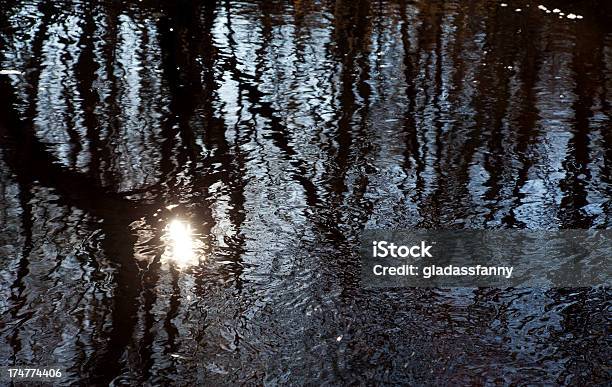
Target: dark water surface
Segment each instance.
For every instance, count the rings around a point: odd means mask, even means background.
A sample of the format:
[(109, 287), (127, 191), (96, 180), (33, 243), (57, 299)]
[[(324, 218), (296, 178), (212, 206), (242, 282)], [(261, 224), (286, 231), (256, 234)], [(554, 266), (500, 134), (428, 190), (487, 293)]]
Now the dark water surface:
[(0, 1), (0, 295), (0, 365), (63, 365), (69, 382), (95, 384), (317, 384), (384, 383), (441, 384), (492, 383), (605, 384), (611, 380), (610, 292), (602, 289), (362, 289), (359, 280), (358, 238), (363, 228), (612, 228), (612, 14), (609, 1), (559, 2), (497, 1), (264, 1), (260, 2), (114, 1)]

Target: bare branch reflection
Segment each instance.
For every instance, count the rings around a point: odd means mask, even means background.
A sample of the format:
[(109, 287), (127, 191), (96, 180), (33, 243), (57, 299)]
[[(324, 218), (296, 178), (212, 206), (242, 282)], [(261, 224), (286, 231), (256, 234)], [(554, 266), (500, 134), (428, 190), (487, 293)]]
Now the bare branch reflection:
[(432, 384), (602, 384), (609, 380), (607, 289), (501, 290), (496, 289), (404, 290), (374, 293), (361, 289), (356, 248), (363, 228), (611, 228), (612, 136), (610, 129), (612, 75), (610, 4), (598, 0), (557, 4), (565, 16), (525, 3), (521, 10), (486, 1), (186, 1), (69, 2), (0, 0), (0, 225), (1, 279), (0, 364), (64, 364), (69, 384), (328, 384), (389, 383), (416, 384), (428, 377)]

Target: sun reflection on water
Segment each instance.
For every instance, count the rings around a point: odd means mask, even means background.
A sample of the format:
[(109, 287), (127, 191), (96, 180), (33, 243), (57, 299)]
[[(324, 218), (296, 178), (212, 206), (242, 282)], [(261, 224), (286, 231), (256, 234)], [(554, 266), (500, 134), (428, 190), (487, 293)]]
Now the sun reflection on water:
[(199, 263), (202, 247), (202, 243), (196, 238), (191, 226), (188, 222), (178, 219), (174, 219), (167, 225), (164, 236), (164, 240), (166, 248), (161, 261), (168, 263), (172, 263), (181, 268), (192, 266)]

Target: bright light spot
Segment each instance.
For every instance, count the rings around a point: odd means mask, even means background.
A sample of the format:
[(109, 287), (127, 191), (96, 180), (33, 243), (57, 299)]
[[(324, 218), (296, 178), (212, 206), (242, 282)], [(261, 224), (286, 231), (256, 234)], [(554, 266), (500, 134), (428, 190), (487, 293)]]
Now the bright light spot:
[(169, 234), (173, 244), (173, 252), (174, 258), (178, 261), (188, 261), (192, 259), (194, 254), (193, 248), (191, 227), (187, 223), (175, 220), (169, 224)]
[(555, 9), (554, 8), (552, 12), (554, 13), (557, 13), (561, 12), (560, 9), (556, 8)]
[(504, 3), (501, 3), (500, 6), (503, 7), (507, 7), (508, 4)]
[(193, 231), (189, 223), (178, 219), (174, 219), (168, 224), (164, 237), (166, 244), (166, 251), (164, 252), (163, 261), (171, 262), (175, 264), (179, 267), (185, 267), (197, 264), (198, 262), (198, 242), (194, 237)]
[(516, 12), (520, 12), (523, 10), (520, 8), (516, 8), (515, 10)]
[(547, 9), (546, 7), (542, 5), (538, 5), (538, 8), (541, 10), (546, 11)]
[(578, 17), (575, 14), (571, 13), (567, 15), (567, 18), (570, 19), (575, 19)]
[(18, 70), (6, 69), (2, 69), (4, 70), (0, 70), (0, 75), (21, 75), (22, 73), (22, 72)]
[(583, 19), (583, 16), (581, 15), (577, 15), (576, 18), (579, 19)]

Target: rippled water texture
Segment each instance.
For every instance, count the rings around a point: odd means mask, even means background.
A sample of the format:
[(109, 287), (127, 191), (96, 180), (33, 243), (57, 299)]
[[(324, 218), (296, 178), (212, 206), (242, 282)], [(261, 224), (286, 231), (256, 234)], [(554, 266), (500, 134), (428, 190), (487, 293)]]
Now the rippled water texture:
[(348, 384), (352, 383), (473, 384), (489, 383), (602, 384), (611, 381), (610, 292), (603, 289), (434, 289), (364, 290), (359, 284), (358, 237), (363, 228), (611, 228), (611, 187), (612, 13), (609, 1), (560, 2), (490, 1), (254, 1), (250, 2), (126, 1), (0, 1), (0, 255), (1, 365), (63, 365), (70, 383), (236, 384)]

